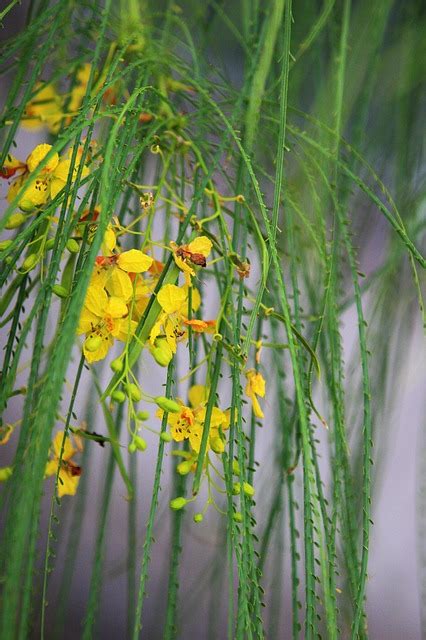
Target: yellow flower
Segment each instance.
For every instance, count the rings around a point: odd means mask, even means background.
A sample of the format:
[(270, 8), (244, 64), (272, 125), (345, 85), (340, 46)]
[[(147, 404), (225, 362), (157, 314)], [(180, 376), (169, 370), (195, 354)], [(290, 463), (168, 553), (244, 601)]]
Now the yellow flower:
[[(157, 299), (163, 311), (160, 314), (150, 333), (150, 342), (153, 347), (156, 340), (160, 335), (164, 335), (173, 353), (175, 353), (177, 340), (181, 339), (186, 334), (181, 328), (182, 321), (186, 318), (188, 306), (188, 289), (171, 284), (167, 284), (162, 287), (157, 295)], [(194, 311), (198, 306), (200, 302), (198, 293), (198, 297), (193, 295), (192, 300), (192, 304)]]
[(263, 377), (260, 373), (253, 369), (246, 372), (247, 381), (247, 385), (245, 391), (246, 395), (251, 399), (253, 407), (253, 411), (256, 417), (261, 418), (265, 417), (259, 403), (257, 396), (264, 398), (265, 394), (265, 381)]
[[(66, 185), (71, 168), (71, 159), (74, 151), (70, 149), (67, 154), (67, 158), (60, 161), (52, 175), (50, 186), (50, 198), (55, 198), (58, 194)], [(71, 180), (71, 184), (76, 180), (81, 162), (82, 149), (79, 149), (76, 156)], [(81, 171), (81, 179), (85, 178), (89, 173), (88, 166), (84, 165)]]
[(126, 304), (121, 298), (114, 296), (109, 297), (105, 289), (93, 283), (88, 289), (84, 306), (77, 331), (77, 335), (86, 334), (86, 338), (83, 348), (83, 353), (89, 363), (104, 359), (115, 340), (127, 341), (136, 328), (136, 323), (128, 317), (128, 308)]
[[(65, 439), (63, 452), (60, 467), (58, 485), (58, 493), (59, 497), (66, 495), (75, 495), (81, 474), (82, 470), (72, 459), (77, 452), (73, 445), (71, 438), (67, 436)], [(60, 455), (65, 431), (61, 431), (56, 434), (52, 444), (51, 459), (46, 465), (45, 476), (56, 475), (60, 460)]]
[(57, 93), (52, 85), (44, 85), (40, 83), (36, 85), (37, 93), (26, 105), (22, 122), (23, 128), (29, 130), (36, 130), (46, 126), (51, 133), (57, 133), (60, 127), (61, 121), (63, 117), (62, 103), (62, 99)]
[(206, 259), (210, 254), (212, 247), (212, 242), (205, 236), (201, 236), (186, 245), (178, 246), (174, 243), (171, 244), (174, 254), (175, 263), (184, 274), (185, 278), (185, 282), (187, 286), (191, 286), (192, 277), (195, 276), (195, 271), (191, 265), (206, 267)]
[[(139, 274), (148, 271), (154, 259), (139, 250), (133, 249), (122, 253), (109, 256), (99, 256), (96, 260), (96, 267), (92, 277), (92, 283), (105, 288), (109, 295), (117, 297), (127, 302), (132, 298), (134, 291), (134, 274)], [(110, 236), (109, 241), (112, 247), (112, 237)]]

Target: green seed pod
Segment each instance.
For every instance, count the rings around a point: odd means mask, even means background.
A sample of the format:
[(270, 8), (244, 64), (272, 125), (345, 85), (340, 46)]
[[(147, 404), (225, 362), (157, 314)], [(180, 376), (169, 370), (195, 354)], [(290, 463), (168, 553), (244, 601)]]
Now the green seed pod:
[(48, 251), (52, 250), (54, 246), (55, 242), (55, 239), (53, 238), (51, 238), (47, 240), (45, 244), (45, 249)]
[(152, 355), (157, 363), (161, 366), (166, 367), (168, 366), (173, 357), (173, 353), (166, 339), (160, 338), (155, 341), (155, 346), (150, 350)]
[(52, 288), (52, 292), (59, 297), (64, 299), (68, 297), (69, 293), (66, 288), (61, 285), (55, 284)]
[(128, 396), (133, 402), (137, 402), (141, 400), (142, 396), (141, 392), (139, 388), (136, 384), (132, 383), (129, 383), (125, 385), (125, 390)]
[(5, 241), (0, 241), (0, 251), (4, 251), (5, 250), (12, 244), (12, 240), (3, 240)]
[(181, 475), (186, 475), (190, 472), (193, 465), (193, 461), (189, 460), (187, 460), (182, 462), (177, 465), (177, 472)]
[(201, 523), (203, 521), (204, 517), (202, 513), (195, 513), (193, 517), (193, 521), (196, 523)]
[(147, 444), (145, 440), (142, 437), (135, 435), (133, 441), (136, 447), (139, 451), (145, 451), (147, 448)]
[(110, 362), (110, 367), (113, 371), (117, 373), (121, 373), (122, 372), (124, 368), (124, 364), (121, 358), (117, 358)]
[(150, 416), (149, 412), (142, 410), (141, 410), (136, 413), (136, 418), (139, 420), (144, 421), (148, 420)]
[(79, 244), (75, 239), (72, 238), (68, 240), (66, 244), (66, 247), (70, 253), (78, 253), (80, 249), (80, 245)]
[(125, 402), (127, 398), (126, 394), (123, 391), (119, 390), (115, 390), (111, 395), (111, 400), (120, 404)]
[(169, 398), (163, 396), (159, 396), (154, 398), (154, 402), (162, 409), (167, 412), (176, 413), (180, 412), (181, 406), (175, 401)]
[(187, 504), (188, 500), (187, 500), (183, 497), (178, 497), (176, 498), (171, 500), (170, 503), (170, 508), (173, 510), (181, 510)]
[(39, 258), (37, 254), (29, 254), (25, 259), (22, 265), (21, 269), (26, 272), (30, 271), (31, 270), (36, 266), (39, 260)]
[(21, 213), (17, 212), (17, 213), (12, 214), (8, 220), (5, 226), (5, 228), (9, 230), (18, 228), (19, 227), (25, 222), (26, 218), (26, 216)]
[(162, 432), (160, 435), (161, 440), (162, 440), (165, 442), (171, 442), (172, 440), (172, 435), (167, 432)]
[(233, 514), (233, 518), (235, 522), (241, 523), (243, 519), (242, 514), (240, 512), (236, 512)]
[(94, 336), (90, 336), (85, 340), (84, 345), (84, 349), (92, 353), (93, 352), (97, 351), (100, 347), (102, 343), (102, 339), (100, 336), (96, 335)]
[(255, 491), (254, 487), (250, 484), (246, 482), (244, 482), (243, 485), (243, 490), (245, 494), (249, 497), (254, 497), (255, 493)]

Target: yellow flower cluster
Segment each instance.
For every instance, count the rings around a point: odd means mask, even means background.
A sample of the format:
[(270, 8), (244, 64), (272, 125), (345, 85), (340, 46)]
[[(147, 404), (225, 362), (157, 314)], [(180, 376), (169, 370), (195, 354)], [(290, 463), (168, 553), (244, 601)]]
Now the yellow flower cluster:
[[(197, 454), (199, 453), (206, 415), (206, 407), (209, 391), (204, 385), (194, 385), (189, 389), (188, 396), (190, 406), (185, 406), (182, 402), (178, 400), (181, 408), (179, 412), (173, 413), (169, 413), (167, 420), (173, 440), (177, 442), (188, 440), (192, 450)], [(229, 411), (224, 412), (219, 407), (213, 407), (210, 421), (208, 445), (208, 449), (212, 449), (215, 453), (222, 454), (225, 448), (225, 440), (223, 434), (229, 427), (230, 423), (230, 415)], [(159, 411), (157, 416), (162, 417), (163, 412)]]
[(87, 293), (77, 332), (86, 335), (83, 351), (87, 361), (91, 363), (105, 358), (115, 339), (127, 342), (133, 334), (137, 324), (133, 316), (133, 300), (138, 294), (138, 275), (148, 271), (153, 262), (152, 258), (136, 248), (120, 253), (113, 253), (109, 256), (100, 256), (97, 261)]
[[(18, 175), (11, 184), (7, 196), (8, 201), (13, 202), (19, 195), (18, 206), (22, 211), (29, 212), (44, 205), (51, 199), (55, 198), (66, 185), (71, 171), (71, 160), (72, 150), (70, 150), (65, 158), (60, 158), (59, 154), (52, 151), (52, 146), (48, 144), (38, 144), (29, 155), (24, 163), (9, 154), (2, 170), (2, 176), (7, 178)], [(71, 179), (71, 183), (75, 181), (80, 163), (81, 151), (77, 155)], [(81, 171), (82, 178), (89, 174), (88, 166), (84, 165)], [(38, 166), (45, 161), (43, 165)]]
[(22, 122), (23, 127), (29, 130), (37, 130), (45, 126), (51, 133), (56, 134), (59, 130), (62, 123), (69, 124), (72, 116), (76, 114), (82, 103), (86, 91), (91, 69), (91, 64), (84, 64), (79, 70), (76, 75), (76, 81), (69, 94), (60, 95), (56, 90), (52, 84), (37, 83), (34, 97), (27, 103)]

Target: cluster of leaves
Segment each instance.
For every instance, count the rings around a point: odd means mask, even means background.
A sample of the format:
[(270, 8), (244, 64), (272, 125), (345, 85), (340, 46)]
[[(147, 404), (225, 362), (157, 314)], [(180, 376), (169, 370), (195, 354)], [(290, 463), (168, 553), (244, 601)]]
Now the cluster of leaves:
[[(31, 625), (40, 624), (42, 638), (48, 635), (46, 609), (62, 495), (76, 495), (71, 540), (67, 547), (58, 609), (49, 624), (62, 627), (91, 480), (98, 472), (93, 452), (99, 444), (107, 458), (83, 637), (94, 637), (98, 617), (114, 474), (117, 469), (129, 500), (127, 637), (139, 638), (166, 452), (176, 461), (170, 493), (172, 531), (164, 637), (173, 638), (182, 622), (178, 604), (183, 525), (193, 503), (205, 502), (193, 515), (194, 527), (220, 513), (221, 558), (208, 575), (208, 592), (221, 599), (221, 577), (226, 571), (228, 636), (265, 637), (264, 592), (282, 594), (282, 539), (288, 540), (291, 569), (292, 637), (307, 637), (366, 637), (365, 597), (371, 516), (373, 414), (387, 405), (381, 366), (387, 354), (378, 301), (393, 296), (392, 279), (412, 275), (409, 288), (423, 312), (420, 269), (426, 261), (417, 247), (423, 227), (416, 218), (422, 195), (405, 188), (401, 203), (411, 203), (412, 219), (405, 219), (366, 156), (365, 134), (379, 70), (378, 53), (385, 47), (388, 27), (397, 17), (389, 0), (377, 2), (366, 45), (357, 49), (355, 35), (372, 11), (367, 4), (325, 2), (320, 14), (307, 1), (301, 10), (282, 0), (237, 3), (242, 23), (219, 2), (169, 5), (157, 13), (144, 1), (72, 3), (30, 2), (26, 28), (6, 46), (0, 58), (1, 71), (13, 74), (3, 111), (0, 168), (6, 204), (1, 221), (1, 323), (7, 334), (2, 365), (0, 442), (11, 458), (0, 470), (5, 526), (0, 556), (2, 583), (1, 638), (26, 637)], [(363, 194), (363, 208), (372, 207), (394, 233), (380, 267), (363, 282), (357, 245), (364, 240), (362, 227), (351, 214)], [(157, 458), (142, 550), (136, 543), (138, 487), (136, 461), (153, 453), (145, 434), (156, 434)], [(341, 314), (354, 306), (358, 333), (353, 380), (346, 382)], [(207, 54), (220, 55), (213, 45), (218, 32), (223, 46), (238, 46), (239, 86), (228, 81), (226, 64), (207, 65)], [(257, 473), (261, 420), (270, 439), (266, 466)], [(280, 607), (268, 593), (266, 601), (272, 631), (278, 629)], [(40, 538), (46, 542), (40, 594), (32, 589), (41, 579), (36, 555)], [(44, 493), (51, 495), (47, 534), (39, 519)], [(156, 396), (147, 392), (142, 368), (155, 370)], [(371, 325), (379, 335), (367, 334), (365, 301), (372, 301)], [(35, 131), (43, 137), (25, 154), (21, 149)], [(328, 448), (329, 467), (325, 472), (319, 460), (323, 444)], [(6, 420), (11, 404), (21, 412), (17, 421)], [(305, 78), (311, 87), (309, 114), (306, 109)], [(113, 374), (101, 376), (103, 362), (108, 361)], [(77, 401), (90, 388), (88, 407)], [(269, 489), (259, 501), (261, 478)], [(134, 571), (141, 552), (138, 589)], [(369, 347), (374, 341), (376, 360), (371, 362)], [(44, 479), (55, 474), (54, 487)]]

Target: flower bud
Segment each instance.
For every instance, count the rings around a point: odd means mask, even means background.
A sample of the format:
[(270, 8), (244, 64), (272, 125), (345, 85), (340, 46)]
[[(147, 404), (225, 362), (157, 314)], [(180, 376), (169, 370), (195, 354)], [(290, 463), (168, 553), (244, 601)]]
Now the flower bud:
[(5, 250), (12, 244), (12, 240), (3, 240), (5, 241), (0, 241), (0, 251), (4, 251)]
[(69, 293), (65, 287), (61, 285), (55, 284), (52, 288), (52, 292), (56, 295), (61, 298), (67, 298), (69, 294)]
[(37, 254), (29, 254), (25, 259), (21, 267), (22, 270), (26, 272), (31, 270), (37, 265), (39, 258)]
[(152, 355), (157, 363), (161, 366), (166, 367), (168, 366), (173, 357), (173, 353), (166, 339), (160, 338), (155, 341), (155, 346), (150, 350)]
[(234, 483), (232, 487), (232, 494), (235, 495), (239, 495), (241, 490), (241, 486), (240, 483)]
[(128, 449), (131, 454), (135, 453), (137, 449), (136, 444), (133, 442), (132, 441), (129, 445)]
[(111, 400), (120, 404), (125, 402), (127, 397), (125, 393), (120, 390), (116, 390), (112, 392), (111, 396)]
[(240, 473), (240, 468), (237, 460), (234, 459), (232, 463), (232, 471), (234, 475), (239, 475)]
[(162, 432), (160, 435), (161, 440), (162, 440), (165, 442), (171, 442), (172, 440), (172, 435), (167, 432)]
[(141, 392), (139, 388), (136, 384), (132, 383), (129, 383), (125, 385), (125, 390), (128, 396), (133, 402), (137, 402), (141, 400), (142, 396)]
[(79, 244), (75, 239), (72, 238), (68, 240), (66, 244), (66, 247), (70, 253), (78, 253), (80, 249), (80, 245)]
[(136, 418), (139, 420), (144, 421), (148, 420), (150, 416), (149, 412), (142, 410), (141, 410), (136, 413)]
[(3, 482), (8, 480), (11, 476), (13, 472), (13, 468), (11, 466), (7, 466), (7, 467), (0, 468), (0, 482)]
[(193, 465), (193, 461), (191, 460), (185, 460), (178, 464), (176, 470), (177, 468), (177, 472), (181, 475), (186, 475), (190, 472)]
[(186, 505), (188, 501), (183, 497), (178, 497), (176, 498), (171, 500), (170, 503), (170, 508), (173, 510), (177, 511), (182, 509)]
[(255, 490), (254, 487), (250, 484), (246, 482), (244, 482), (243, 485), (243, 490), (246, 495), (251, 498), (252, 496), (253, 498), (255, 494)]
[(89, 352), (93, 353), (99, 349), (102, 343), (102, 338), (98, 335), (93, 335), (95, 336), (90, 336), (85, 340), (84, 345), (84, 349)]
[(112, 370), (113, 371), (117, 373), (121, 373), (124, 367), (123, 360), (122, 362), (121, 358), (117, 358), (110, 362), (110, 367)]
[(147, 444), (144, 438), (141, 437), (137, 435), (135, 437), (134, 435), (133, 441), (136, 447), (139, 451), (145, 451), (147, 448)]
[(218, 454), (222, 454), (224, 452), (225, 448), (225, 444), (223, 440), (218, 436), (210, 439), (210, 444), (211, 448), (214, 452)]
[(193, 521), (196, 523), (201, 523), (203, 521), (204, 517), (202, 513), (195, 513), (193, 517)]
[(243, 519), (242, 516), (241, 512), (234, 512), (233, 517), (234, 521), (240, 523), (241, 523)]
[(176, 413), (180, 412), (181, 406), (175, 401), (169, 398), (163, 396), (159, 396), (154, 398), (154, 402), (162, 409), (167, 412)]
[(45, 249), (48, 251), (53, 249), (55, 243), (55, 239), (53, 238), (51, 238), (47, 240), (45, 244)]
[(9, 230), (18, 228), (19, 227), (25, 222), (26, 218), (26, 216), (21, 213), (17, 212), (17, 213), (12, 214), (5, 225), (5, 228)]

